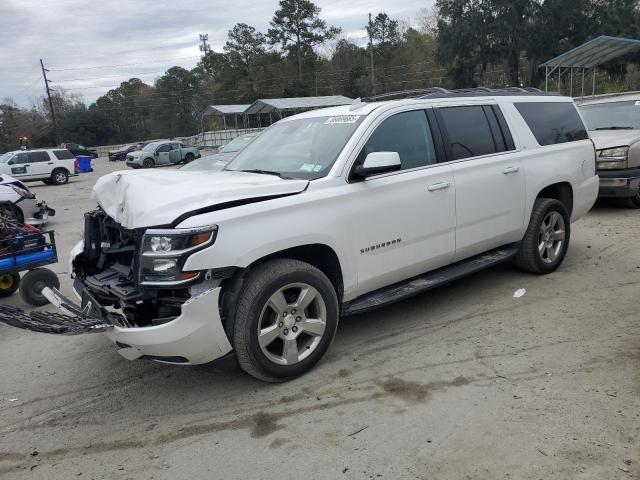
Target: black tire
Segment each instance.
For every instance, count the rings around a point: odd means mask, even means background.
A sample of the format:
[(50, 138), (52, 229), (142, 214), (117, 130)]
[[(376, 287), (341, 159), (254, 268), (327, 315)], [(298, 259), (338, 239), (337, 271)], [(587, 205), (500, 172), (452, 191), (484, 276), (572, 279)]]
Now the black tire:
[[(556, 270), (564, 260), (570, 241), (570, 216), (564, 204), (556, 199), (538, 198), (535, 202), (527, 230), (515, 259), (516, 265), (522, 270), (538, 274), (547, 274)], [(556, 246), (552, 232), (548, 238), (543, 232), (543, 223), (549, 219), (558, 217), (550, 217), (556, 212), (562, 219), (564, 235), (564, 241)], [(549, 251), (553, 251), (553, 255), (548, 255)], [(543, 246), (543, 251), (540, 250), (539, 246)], [(551, 241), (552, 247), (547, 247)]]
[(184, 164), (187, 164), (191, 162), (195, 159), (195, 156), (191, 153), (187, 153), (185, 156), (184, 160)]
[(67, 170), (59, 168), (52, 171), (50, 182), (54, 185), (63, 185), (68, 183), (69, 175)]
[(51, 179), (46, 179), (41, 181), (46, 185), (52, 185), (52, 183)]
[(153, 159), (149, 158), (145, 158), (143, 161), (142, 166), (144, 168), (153, 168), (155, 167), (155, 163)]
[[(288, 259), (276, 259), (260, 264), (247, 274), (240, 289), (231, 325), (227, 326), (230, 333), (240, 367), (247, 373), (260, 380), (271, 382), (280, 382), (299, 376), (312, 368), (322, 357), (331, 343), (337, 329), (339, 313), (337, 295), (329, 279), (318, 269), (304, 262)], [(288, 365), (278, 364), (265, 353), (258, 340), (259, 323), (265, 320), (262, 314), (267, 311), (267, 304), (272, 295), (281, 289), (292, 284), (303, 284), (313, 287), (317, 294), (313, 303), (308, 307), (303, 307), (302, 313), (304, 320), (300, 323), (287, 326), (273, 313), (274, 327), (278, 326), (285, 329), (280, 331), (293, 333), (301, 325), (295, 340), (297, 354), (295, 358), (305, 357)], [(306, 315), (313, 318), (325, 316), (324, 329), (321, 335), (311, 335), (305, 332)], [(323, 307), (322, 314), (312, 313), (310, 308), (320, 300)], [(300, 311), (290, 310), (287, 319), (292, 322), (300, 320), (294, 320), (294, 314), (300, 315)], [(282, 357), (286, 354), (283, 340), (279, 337), (274, 340), (282, 343)], [(290, 303), (286, 308), (292, 308)], [(312, 353), (306, 353), (310, 348)]]
[(48, 301), (41, 292), (44, 287), (52, 287), (58, 289), (60, 288), (60, 283), (57, 275), (51, 270), (44, 268), (36, 268), (25, 274), (20, 283), (20, 294), (24, 301), (35, 306), (40, 306), (47, 305)]
[(20, 283), (20, 276), (17, 272), (12, 274), (0, 275), (0, 298), (5, 298), (10, 296), (18, 290)]
[(636, 209), (640, 209), (640, 192), (638, 192), (635, 196), (628, 198), (624, 200), (624, 204), (629, 208)]

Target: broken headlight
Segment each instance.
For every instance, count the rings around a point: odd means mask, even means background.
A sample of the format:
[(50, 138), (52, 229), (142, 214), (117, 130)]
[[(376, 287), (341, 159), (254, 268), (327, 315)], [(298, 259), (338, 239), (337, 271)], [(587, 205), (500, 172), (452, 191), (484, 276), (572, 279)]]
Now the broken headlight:
[(140, 285), (156, 286), (160, 287), (164, 286), (171, 287), (177, 285), (186, 284), (200, 277), (200, 271), (181, 271), (186, 259), (194, 252), (205, 248), (213, 243), (217, 234), (217, 226), (212, 226), (196, 229), (150, 229), (145, 232), (142, 243), (142, 254), (140, 266)]

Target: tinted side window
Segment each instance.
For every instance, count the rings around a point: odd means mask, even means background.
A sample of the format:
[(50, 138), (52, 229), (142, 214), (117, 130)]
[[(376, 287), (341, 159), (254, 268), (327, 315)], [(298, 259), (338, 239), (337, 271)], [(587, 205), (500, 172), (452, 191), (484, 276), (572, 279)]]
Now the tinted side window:
[(398, 152), (401, 160), (401, 170), (409, 169), (437, 163), (436, 155), (432, 136), (425, 111), (419, 110), (409, 112), (399, 113), (383, 121), (374, 132), (365, 145), (364, 150), (364, 155), (361, 154), (362, 160), (371, 152)]
[(66, 150), (56, 150), (53, 152), (56, 157), (58, 160), (62, 160), (75, 159), (75, 157), (70, 151)]
[(169, 152), (171, 149), (171, 144), (167, 144), (160, 146), (157, 150), (157, 152)]
[(30, 152), (28, 153), (29, 161), (32, 163), (47, 162), (50, 160), (49, 156), (47, 152)]
[(589, 138), (585, 127), (576, 109), (572, 103), (539, 102), (531, 103), (514, 103), (514, 104), (531, 130), (539, 144), (543, 146), (582, 140), (585, 140)]
[(29, 158), (27, 154), (28, 153), (20, 153), (16, 155), (12, 158), (13, 164), (25, 164), (29, 163)]
[(451, 155), (453, 160), (461, 159), (495, 153), (497, 150), (489, 123), (489, 122), (482, 106), (462, 106), (458, 107), (449, 107), (437, 109), (443, 122), (448, 138), (448, 145), (446, 147), (450, 148)]

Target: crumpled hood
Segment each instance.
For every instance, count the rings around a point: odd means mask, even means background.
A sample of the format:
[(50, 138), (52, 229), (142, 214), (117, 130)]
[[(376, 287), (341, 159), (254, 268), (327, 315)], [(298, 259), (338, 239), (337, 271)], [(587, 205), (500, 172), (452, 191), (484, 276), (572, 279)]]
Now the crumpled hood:
[(140, 171), (120, 171), (101, 177), (94, 186), (92, 196), (109, 216), (128, 229), (165, 225), (170, 224), (183, 214), (197, 210), (225, 203), (267, 197), (299, 193), (305, 190), (309, 182), (301, 179), (287, 180), (272, 175), (225, 171), (215, 172), (168, 170), (144, 170)]
[(640, 130), (598, 130), (596, 131), (590, 131), (589, 133), (595, 145), (597, 150), (608, 148), (630, 145), (640, 141)]

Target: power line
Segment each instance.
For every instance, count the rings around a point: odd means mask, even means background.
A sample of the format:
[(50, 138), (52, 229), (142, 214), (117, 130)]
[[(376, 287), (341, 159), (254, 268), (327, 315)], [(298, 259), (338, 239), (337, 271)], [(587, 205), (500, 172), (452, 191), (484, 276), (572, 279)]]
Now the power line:
[(141, 62), (136, 62), (124, 64), (104, 65), (93, 66), (87, 67), (81, 67), (58, 69), (50, 69), (50, 71), (55, 72), (98, 69), (105, 68), (114, 68), (119, 67), (141, 65), (145, 64), (162, 63), (171, 62), (175, 60), (194, 59), (202, 57), (198, 55), (199, 56), (194, 56), (178, 57), (160, 60), (156, 60)]

